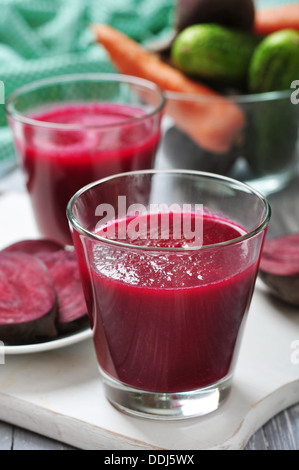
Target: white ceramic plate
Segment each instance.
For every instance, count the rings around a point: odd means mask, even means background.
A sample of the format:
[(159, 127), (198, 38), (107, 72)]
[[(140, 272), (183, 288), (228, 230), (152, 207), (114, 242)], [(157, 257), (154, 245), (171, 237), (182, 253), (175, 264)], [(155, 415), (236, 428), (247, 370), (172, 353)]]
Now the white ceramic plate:
[(52, 350), (71, 345), (87, 339), (92, 337), (92, 330), (90, 328), (68, 336), (66, 336), (41, 343), (11, 346), (10, 345), (2, 346), (5, 355), (10, 355), (29, 354), (43, 352)]
[[(8, 193), (0, 194), (0, 212), (1, 220), (5, 221), (6, 227), (5, 231), (1, 231), (0, 238), (0, 249), (22, 239), (40, 238), (39, 236), (33, 216), (28, 194), (23, 192)], [(13, 355), (37, 353), (52, 350), (71, 345), (92, 337), (92, 332), (90, 328), (68, 335), (62, 336), (52, 340), (41, 343), (11, 346), (2, 346), (0, 341), (0, 361), (2, 352), (5, 355)], [(20, 236), (20, 227), (22, 227), (22, 236)]]

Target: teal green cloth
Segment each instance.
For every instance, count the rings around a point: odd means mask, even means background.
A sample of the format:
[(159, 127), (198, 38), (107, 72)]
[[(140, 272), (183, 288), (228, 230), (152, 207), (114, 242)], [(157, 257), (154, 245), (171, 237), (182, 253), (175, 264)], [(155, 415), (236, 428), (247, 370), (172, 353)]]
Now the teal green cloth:
[[(90, 72), (110, 72), (114, 70), (103, 48), (95, 42), (89, 27), (90, 23), (107, 23), (126, 33), (139, 42), (146, 42), (169, 34), (172, 25), (174, 0), (0, 0), (0, 80), (4, 83), (6, 99), (16, 89), (25, 84), (39, 79), (62, 74)], [(8, 129), (3, 105), (0, 103), (0, 171), (15, 160), (10, 130)]]

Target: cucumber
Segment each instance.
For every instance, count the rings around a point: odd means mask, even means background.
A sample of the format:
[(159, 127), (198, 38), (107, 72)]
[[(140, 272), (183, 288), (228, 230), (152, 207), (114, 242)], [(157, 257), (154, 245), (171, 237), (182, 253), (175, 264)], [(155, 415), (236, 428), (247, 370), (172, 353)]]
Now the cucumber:
[(252, 93), (258, 93), (274, 91), (280, 91), (289, 89), (292, 81), (299, 78), (299, 32), (291, 29), (286, 29), (271, 34), (262, 40), (253, 54), (249, 69), (249, 91)]
[(235, 30), (216, 24), (197, 24), (188, 27), (178, 34), (173, 43), (171, 50), (171, 58), (173, 65), (188, 75), (196, 76), (202, 79), (208, 79), (226, 85), (241, 85), (246, 81), (247, 77), (249, 64), (255, 49), (260, 40), (251, 34)]

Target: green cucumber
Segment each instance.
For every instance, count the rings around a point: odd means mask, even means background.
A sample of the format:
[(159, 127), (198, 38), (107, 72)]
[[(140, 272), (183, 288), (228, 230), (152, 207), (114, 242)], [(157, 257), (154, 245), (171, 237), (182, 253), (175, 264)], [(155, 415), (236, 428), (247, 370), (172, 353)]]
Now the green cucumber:
[(252, 93), (258, 93), (274, 91), (280, 91), (290, 89), (292, 81), (299, 78), (299, 32), (291, 29), (286, 29), (271, 34), (262, 40), (254, 52), (249, 69), (249, 91)]
[(248, 72), (248, 67), (255, 49), (260, 39), (251, 34), (235, 30), (216, 24), (197, 24), (185, 28), (174, 40), (171, 51), (171, 58), (173, 65), (189, 75), (196, 76), (203, 79), (208, 79), (226, 85), (236, 85), (243, 84), (246, 80)]

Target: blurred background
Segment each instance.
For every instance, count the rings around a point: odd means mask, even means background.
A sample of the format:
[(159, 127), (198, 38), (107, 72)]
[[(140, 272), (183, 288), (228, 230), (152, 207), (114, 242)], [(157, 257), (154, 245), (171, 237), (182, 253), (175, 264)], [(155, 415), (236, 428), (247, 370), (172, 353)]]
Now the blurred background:
[[(107, 23), (126, 33), (136, 40), (144, 44), (154, 41), (167, 39), (172, 29), (175, 4), (175, 0), (53, 0), (0, 0), (0, 79), (4, 84), (6, 98), (17, 88), (32, 81), (51, 76), (71, 73), (90, 72), (108, 72), (114, 70), (102, 48), (95, 44), (94, 39), (89, 27), (91, 23)], [(8, 128), (4, 111), (4, 105), (0, 103), (0, 179), (17, 165), (12, 143), (11, 134)], [(257, 6), (270, 6), (283, 3), (281, 0), (256, 0)], [(297, 3), (293, 0), (289, 0), (288, 3)]]

